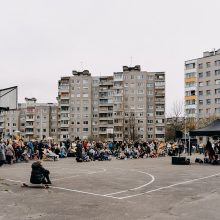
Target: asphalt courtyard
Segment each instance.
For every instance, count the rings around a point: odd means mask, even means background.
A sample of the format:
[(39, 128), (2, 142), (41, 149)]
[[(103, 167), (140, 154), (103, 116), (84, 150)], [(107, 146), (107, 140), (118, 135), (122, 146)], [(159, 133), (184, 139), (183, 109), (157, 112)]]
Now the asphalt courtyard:
[(220, 166), (217, 166), (193, 163), (185, 166), (171, 165), (171, 157), (155, 158), (125, 160), (97, 161), (93, 162), (77, 163), (74, 158), (63, 159), (53, 162), (43, 162), (43, 166), (51, 171), (51, 177), (52, 185), (49, 189), (33, 188), (27, 188), (21, 187), (21, 182), (25, 182), (29, 183), (29, 179), (31, 171), (31, 162), (27, 163), (20, 163), (12, 165), (5, 165), (0, 168), (0, 220), (31, 219), (61, 220), (66, 219), (149, 219), (158, 220), (165, 219), (169, 220), (176, 219), (198, 220), (207, 219), (220, 219), (219, 207), (220, 203)]

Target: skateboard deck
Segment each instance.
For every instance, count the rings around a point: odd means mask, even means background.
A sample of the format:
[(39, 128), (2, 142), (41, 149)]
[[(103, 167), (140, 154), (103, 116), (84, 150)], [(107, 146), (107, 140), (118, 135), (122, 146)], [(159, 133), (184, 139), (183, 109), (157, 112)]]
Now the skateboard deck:
[(21, 187), (25, 187), (34, 188), (49, 188), (49, 185), (45, 184), (33, 184), (29, 183), (31, 184), (23, 183), (22, 183)]

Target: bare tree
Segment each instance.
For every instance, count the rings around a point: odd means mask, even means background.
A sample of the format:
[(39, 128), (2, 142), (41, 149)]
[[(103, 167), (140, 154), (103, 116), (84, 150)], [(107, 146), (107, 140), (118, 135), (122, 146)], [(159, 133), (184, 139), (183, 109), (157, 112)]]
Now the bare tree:
[(174, 140), (176, 139), (176, 135), (177, 131), (181, 131), (185, 130), (183, 128), (184, 121), (183, 120), (184, 110), (184, 106), (182, 101), (175, 101), (173, 104), (172, 111), (168, 117), (167, 116), (167, 121), (165, 131), (166, 129), (165, 135), (165, 139), (168, 141)]

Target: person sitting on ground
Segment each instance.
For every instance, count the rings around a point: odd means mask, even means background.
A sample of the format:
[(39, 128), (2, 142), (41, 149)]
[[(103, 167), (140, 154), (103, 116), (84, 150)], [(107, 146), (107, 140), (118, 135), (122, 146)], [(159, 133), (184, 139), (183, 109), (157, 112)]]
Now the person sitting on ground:
[(37, 161), (33, 163), (32, 164), (32, 170), (31, 174), (30, 181), (32, 184), (51, 184), (51, 182), (49, 178), (49, 174), (50, 174), (49, 170), (45, 170), (47, 169), (43, 168), (42, 163), (41, 161)]

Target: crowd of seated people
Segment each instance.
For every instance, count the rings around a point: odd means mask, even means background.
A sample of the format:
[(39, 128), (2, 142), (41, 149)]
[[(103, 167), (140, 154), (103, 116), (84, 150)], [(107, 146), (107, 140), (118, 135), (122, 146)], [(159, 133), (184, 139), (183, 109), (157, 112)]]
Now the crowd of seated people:
[(1, 145), (4, 150), (5, 155), (7, 163), (11, 164), (15, 162), (34, 160), (39, 160), (54, 161), (60, 158), (75, 157), (78, 162), (101, 161), (111, 160), (112, 157), (125, 160), (129, 159), (146, 158), (152, 158), (164, 156), (168, 155), (172, 156), (177, 155), (179, 146), (181, 146), (176, 143), (168, 143), (152, 141), (150, 142), (123, 142), (105, 142), (97, 141), (79, 140), (71, 142), (63, 142), (59, 145), (55, 143), (51, 143), (45, 140), (39, 141), (30, 141), (26, 142), (21, 139), (17, 140), (13, 140), (1, 141)]

